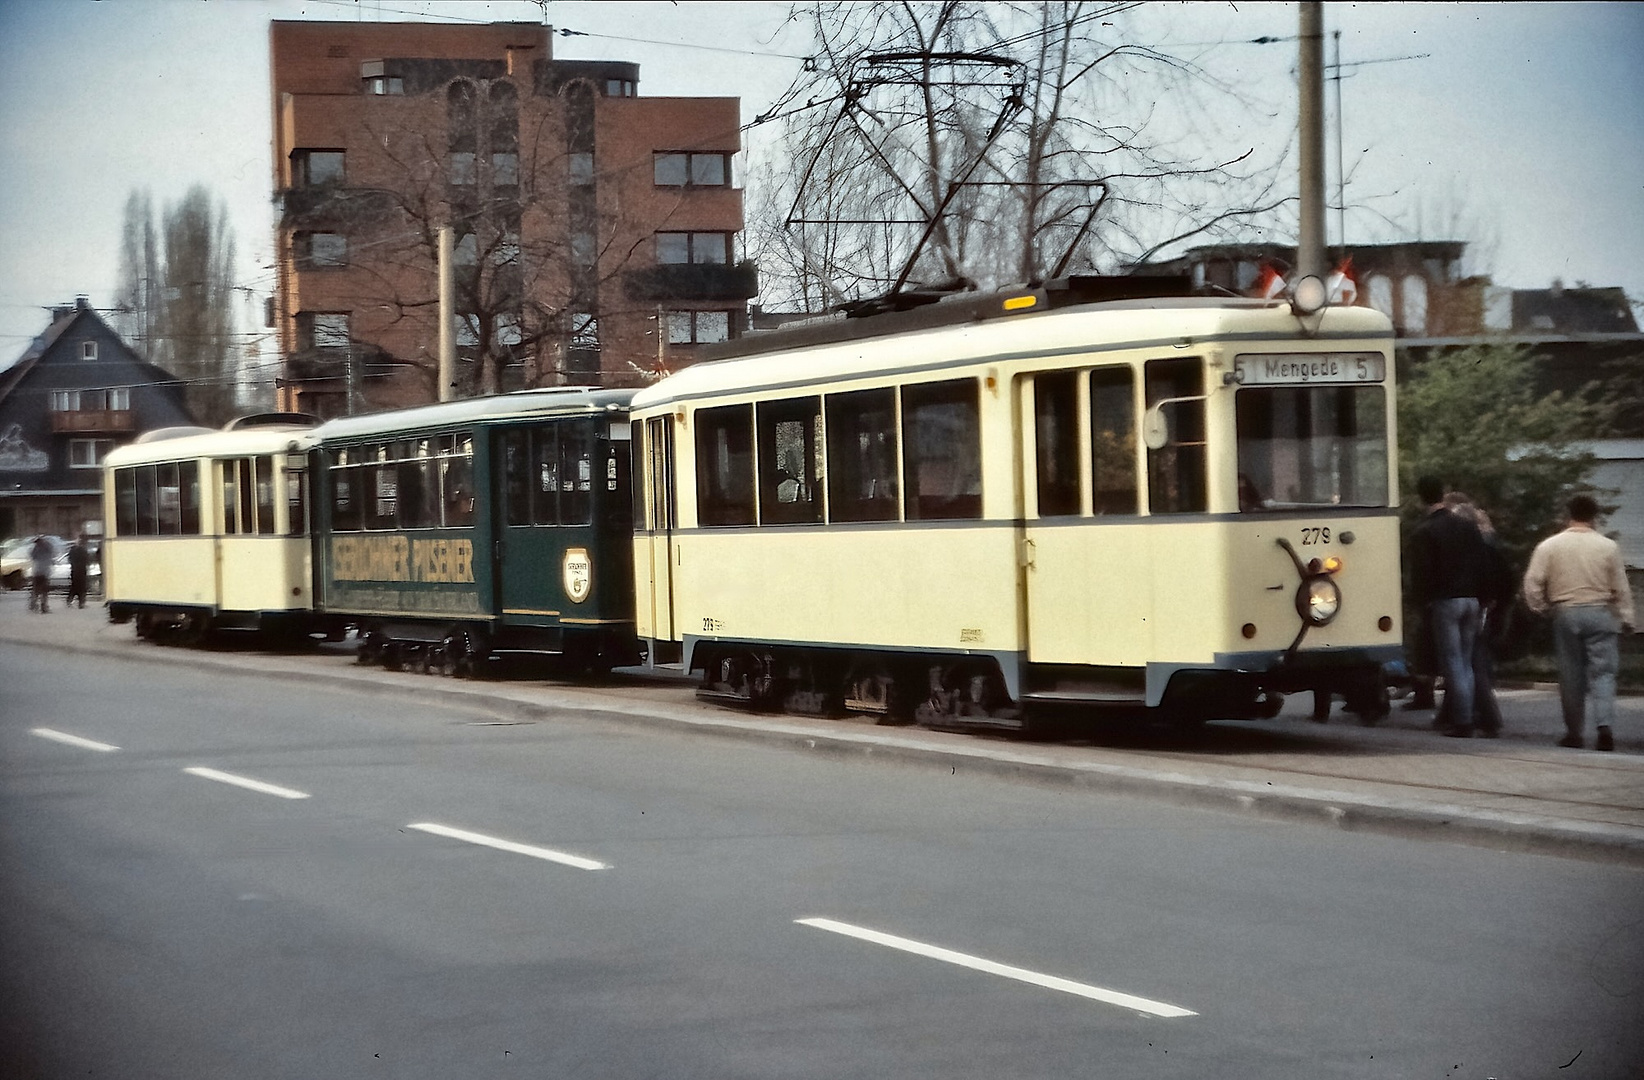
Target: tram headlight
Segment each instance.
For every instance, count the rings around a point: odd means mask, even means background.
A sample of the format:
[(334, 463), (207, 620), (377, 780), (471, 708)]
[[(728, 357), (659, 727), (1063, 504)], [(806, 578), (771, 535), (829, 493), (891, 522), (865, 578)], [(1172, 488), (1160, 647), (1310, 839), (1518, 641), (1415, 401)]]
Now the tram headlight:
[(1340, 588), (1328, 576), (1320, 575), (1306, 578), (1297, 593), (1296, 602), (1298, 612), (1305, 621), (1314, 626), (1324, 626), (1331, 622), (1339, 612), (1341, 601)]

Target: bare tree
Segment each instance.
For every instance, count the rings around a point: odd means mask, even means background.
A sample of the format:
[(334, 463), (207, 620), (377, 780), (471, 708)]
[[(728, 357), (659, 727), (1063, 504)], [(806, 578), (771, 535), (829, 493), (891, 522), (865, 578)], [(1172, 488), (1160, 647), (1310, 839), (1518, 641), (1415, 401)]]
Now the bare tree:
[(160, 244), (156, 230), (150, 193), (133, 190), (129, 195), (123, 212), (121, 256), (118, 274), (117, 316), (114, 321), (117, 332), (147, 359), (151, 359), (160, 305)]
[[(317, 234), (345, 235), (347, 274), (339, 278), (338, 306), (370, 314), (348, 351), (362, 365), (391, 361), (415, 369), (429, 397), (436, 395), (437, 363), (430, 344), (438, 338), (438, 246), (441, 227), (452, 228), (459, 394), (489, 393), (510, 387), (601, 382), (599, 321), (622, 290), (603, 288), (628, 269), (635, 247), (650, 234), (625, 223), (619, 185), (594, 174), (592, 131), (595, 89), (582, 79), (568, 83), (554, 95), (523, 94), (512, 78), (467, 76), (450, 79), (441, 90), (407, 98), (406, 111), (381, 114), (366, 122), (361, 141), (373, 149), (349, 184), (288, 194), (285, 224), (298, 243), (298, 266), (312, 265), (313, 252), (302, 249)], [(316, 358), (327, 350), (314, 340)]]
[(150, 195), (133, 191), (125, 206), (120, 260), (117, 328), (145, 357), (185, 381), (190, 409), (200, 422), (217, 425), (231, 418), (235, 409), (236, 358), (234, 284), (235, 243), (224, 206), (204, 187), (196, 184), (177, 203), (165, 206), (157, 229)]
[(1202, 105), (1200, 95), (1231, 96), (1191, 62), (1127, 38), (1125, 16), (1138, 4), (1040, 0), (1007, 4), (954, 0), (933, 4), (876, 0), (870, 3), (817, 2), (795, 9), (815, 34), (815, 59), (768, 116), (783, 119), (782, 166), (767, 166), (762, 176), (780, 187), (755, 202), (752, 232), (767, 281), (786, 301), (835, 303), (915, 285), (933, 287), (1032, 280), (1072, 271), (1121, 270), (1193, 235), (1220, 235), (1234, 224), (1270, 212), (1288, 199), (1276, 192), (1279, 161), (1256, 164), (1251, 148), (1234, 146), (1212, 156), (1182, 148), (1154, 115), (1168, 92), (1188, 111)]

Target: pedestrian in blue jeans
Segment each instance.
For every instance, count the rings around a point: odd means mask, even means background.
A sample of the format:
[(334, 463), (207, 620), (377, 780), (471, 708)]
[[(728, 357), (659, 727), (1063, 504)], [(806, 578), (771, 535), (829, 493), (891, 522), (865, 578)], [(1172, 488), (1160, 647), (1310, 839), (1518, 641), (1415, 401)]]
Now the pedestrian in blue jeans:
[(1596, 750), (1613, 751), (1613, 726), (1620, 631), (1631, 631), (1635, 623), (1634, 604), (1617, 543), (1596, 531), (1597, 504), (1590, 496), (1577, 494), (1568, 503), (1569, 526), (1536, 546), (1523, 584), (1524, 601), (1534, 613), (1552, 615), (1555, 650), (1559, 671), (1561, 704), (1566, 733), (1559, 741), (1560, 747), (1583, 748), (1585, 721), (1590, 713), (1597, 730)]
[(1445, 684), (1445, 700), (1440, 714), (1441, 732), (1452, 737), (1473, 736), (1474, 695), (1473, 654), (1481, 626), (1482, 573), (1488, 558), (1484, 539), (1475, 523), (1449, 511), (1445, 503), (1444, 484), (1430, 475), (1418, 480), (1418, 495), (1428, 510), (1411, 534), (1408, 552), (1412, 597), (1425, 608), (1438, 668)]

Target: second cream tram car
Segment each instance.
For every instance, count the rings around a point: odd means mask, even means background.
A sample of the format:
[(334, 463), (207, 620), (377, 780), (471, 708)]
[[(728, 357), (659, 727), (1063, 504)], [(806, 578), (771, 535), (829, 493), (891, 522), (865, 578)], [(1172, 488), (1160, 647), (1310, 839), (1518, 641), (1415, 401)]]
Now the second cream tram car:
[(316, 628), (310, 545), (308, 451), (316, 443), (312, 419), (281, 413), (237, 420), (226, 429), (164, 428), (107, 454), (104, 464), (104, 520), (111, 525), (102, 550), (104, 589), (111, 620), (136, 622), (138, 635), (196, 644), (217, 630), (256, 630), (300, 639)]
[(742, 340), (744, 355), (696, 365), (635, 396), (637, 626), (653, 657), (702, 673), (704, 691), (787, 710), (853, 712), (938, 726), (1019, 728), (1104, 707), (1193, 720), (1271, 716), (1287, 691), (1342, 693), (1363, 712), (1377, 709), (1383, 664), (1401, 655), (1392, 332), (1387, 318), (1364, 307), (1301, 311), (1288, 301), (1176, 297), (1090, 301), (1070, 282)]

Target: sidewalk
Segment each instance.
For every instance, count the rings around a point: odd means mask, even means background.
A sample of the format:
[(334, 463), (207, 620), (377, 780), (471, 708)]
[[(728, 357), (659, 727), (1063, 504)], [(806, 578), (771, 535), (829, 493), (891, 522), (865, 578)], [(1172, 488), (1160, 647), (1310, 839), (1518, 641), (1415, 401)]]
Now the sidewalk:
[(105, 655), (135, 661), (324, 681), (364, 692), (466, 704), (503, 715), (540, 721), (566, 710), (596, 711), (622, 722), (688, 727), (706, 734), (781, 742), (804, 750), (902, 760), (954, 769), (985, 770), (1036, 780), (1276, 817), (1644, 867), (1644, 697), (1619, 700), (1614, 754), (1555, 747), (1563, 729), (1554, 688), (1501, 690), (1505, 728), (1501, 740), (1443, 738), (1430, 731), (1432, 713), (1401, 709), (1373, 728), (1336, 709), (1326, 725), (1310, 722), (1311, 696), (1297, 696), (1272, 722), (1216, 724), (1190, 737), (1120, 729), (1083, 744), (1049, 745), (872, 725), (866, 722), (758, 716), (698, 703), (687, 686), (647, 679), (615, 679), (603, 686), (547, 681), (465, 681), (358, 666), (347, 651), (333, 646), (306, 654), (266, 653), (245, 645), (202, 651), (155, 646), (137, 640), (130, 625), (112, 626), (100, 606), (69, 610), (55, 600), (48, 617), (27, 612), (25, 593), (0, 592), (0, 640), (6, 648), (37, 646), (78, 656)]

